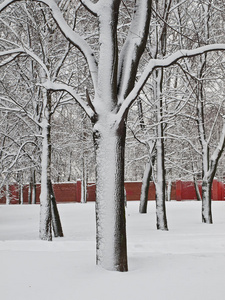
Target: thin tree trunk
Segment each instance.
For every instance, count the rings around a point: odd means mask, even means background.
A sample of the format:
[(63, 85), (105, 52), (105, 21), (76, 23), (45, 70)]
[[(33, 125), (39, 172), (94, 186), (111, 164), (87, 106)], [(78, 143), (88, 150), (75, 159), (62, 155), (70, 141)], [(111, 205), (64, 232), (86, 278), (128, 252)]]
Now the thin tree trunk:
[(44, 93), (45, 109), (45, 116), (42, 122), (42, 151), (41, 174), (41, 183), (40, 206), (40, 228), (39, 233), (40, 239), (52, 241), (52, 228), (51, 223), (52, 225), (51, 204), (51, 195), (48, 182), (51, 180), (51, 138), (50, 140), (51, 134), (51, 122), (50, 117), (51, 99), (51, 95), (49, 91)]
[(156, 156), (155, 145), (157, 144), (154, 142), (150, 143), (146, 143), (147, 149), (148, 147), (149, 157), (148, 161), (146, 164), (144, 174), (142, 181), (141, 194), (140, 198), (139, 213), (147, 213), (148, 194), (149, 190), (150, 179), (152, 175), (153, 170), (153, 166), (155, 162)]
[(124, 197), (124, 158), (125, 136), (125, 127), (121, 128), (113, 128), (112, 124), (107, 125), (103, 122), (103, 126), (98, 126), (98, 131), (94, 131), (94, 142), (96, 153), (96, 242), (97, 240), (96, 247), (96, 263), (106, 269), (118, 271), (128, 271), (127, 260), (126, 227)]
[(213, 223), (212, 219), (211, 198), (211, 194), (212, 182), (205, 180), (203, 180), (202, 185), (202, 222), (204, 223), (211, 224)]
[(166, 193), (165, 170), (165, 162), (164, 155), (165, 157), (164, 142), (163, 116), (162, 97), (162, 88), (163, 74), (163, 70), (155, 70), (155, 94), (157, 101), (157, 132), (156, 151), (157, 155), (156, 162), (156, 176), (155, 180), (156, 194), (156, 209), (157, 229), (164, 230), (168, 230), (166, 212), (166, 204), (165, 206), (166, 198)]
[(5, 186), (6, 190), (5, 192), (6, 198), (6, 204), (9, 205), (11, 200), (10, 197), (9, 185), (7, 181)]
[(172, 180), (170, 179), (168, 180), (167, 193), (167, 201), (171, 201), (171, 197), (172, 185)]
[(166, 197), (165, 192), (165, 180), (159, 180), (159, 177), (156, 184), (155, 183), (156, 189), (156, 214), (157, 224), (156, 222), (157, 229), (162, 230), (168, 230), (166, 213), (165, 200)]
[(152, 163), (150, 157), (149, 160), (146, 164), (144, 174), (142, 181), (141, 191), (140, 202), (139, 209), (139, 213), (147, 213), (148, 195), (149, 190), (150, 180), (152, 173)]
[(87, 201), (87, 179), (86, 162), (84, 155), (82, 158), (82, 172), (81, 189), (81, 203), (86, 203)]
[(19, 196), (18, 194), (19, 198), (18, 196), (19, 200), (19, 204), (23, 205), (23, 177), (22, 172), (18, 172), (17, 178), (18, 184), (18, 190)]
[(193, 180), (194, 180), (194, 184), (196, 195), (198, 201), (201, 201), (201, 199), (202, 201), (201, 196), (198, 184), (196, 179), (194, 175)]
[(32, 183), (32, 204), (36, 204), (36, 181), (35, 170), (33, 170), (32, 175), (33, 178)]
[(19, 198), (20, 200), (19, 201), (22, 206), (24, 201), (23, 194), (23, 183), (21, 182), (19, 186)]
[(28, 190), (28, 204), (31, 204), (32, 200), (32, 196), (33, 182), (33, 178), (31, 174), (30, 178)]

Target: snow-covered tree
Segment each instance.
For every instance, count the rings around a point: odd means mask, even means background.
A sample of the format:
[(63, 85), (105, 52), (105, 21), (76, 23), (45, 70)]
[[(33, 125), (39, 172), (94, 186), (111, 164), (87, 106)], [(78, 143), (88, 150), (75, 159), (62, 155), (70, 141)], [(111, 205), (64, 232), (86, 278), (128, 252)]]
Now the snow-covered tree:
[[(32, 123), (29, 129), (32, 142), (26, 139), (24, 144), (34, 143), (33, 139), (42, 138), (41, 155), (41, 184), (40, 207), (40, 238), (46, 240), (52, 240), (52, 221), (53, 213), (57, 211), (57, 207), (54, 200), (53, 191), (51, 187), (51, 117), (59, 103), (61, 104), (61, 95), (53, 99), (51, 91), (47, 90), (40, 85), (46, 73), (53, 72), (48, 59), (50, 55), (49, 52), (53, 44), (51, 44), (54, 32), (54, 28), (45, 27), (41, 30), (39, 29), (42, 19), (38, 13), (33, 19), (29, 13), (33, 9), (32, 4), (28, 4), (24, 7), (18, 6), (17, 10), (13, 10), (3, 18), (2, 23), (8, 28), (7, 33), (11, 33), (11, 40), (5, 37), (1, 42), (1, 47), (10, 52), (14, 46), (20, 49), (19, 54), (12, 57), (13, 61), (4, 60), (5, 55), (1, 52), (3, 58), (2, 65), (7, 65), (14, 62), (14, 72), (18, 71), (19, 80), (23, 82), (23, 85), (18, 82), (14, 90), (9, 90), (7, 82), (2, 83), (2, 100), (4, 104), (1, 109), (6, 111), (10, 109), (14, 113), (16, 113), (18, 118), (22, 119), (25, 124)], [(62, 61), (68, 53), (68, 49), (65, 49), (62, 58), (53, 70), (57, 73), (61, 67)], [(53, 223), (59, 225), (59, 232), (55, 225), (54, 232), (58, 231), (57, 236), (62, 235), (62, 231), (59, 217), (57, 217), (58, 223)], [(20, 23), (16, 18), (19, 10), (21, 16)], [(18, 160), (21, 150), (15, 159)], [(15, 18), (17, 22), (11, 22)], [(32, 47), (32, 51), (27, 50)], [(33, 132), (30, 130), (33, 126)], [(51, 209), (54, 205), (54, 210)], [(23, 51), (21, 45), (24, 47)]]
[[(126, 31), (126, 36), (122, 45), (118, 43), (121, 23), (124, 20), (119, 19), (120, 10), (124, 2), (119, 0), (101, 0), (94, 2), (87, 0), (81, 1), (89, 13), (95, 16), (98, 21), (98, 47), (94, 48), (89, 40), (90, 36), (85, 36), (72, 28), (67, 21), (61, 1), (58, 5), (52, 0), (37, 0), (38, 3), (42, 3), (46, 5), (66, 39), (80, 51), (85, 57), (92, 81), (93, 87), (93, 93), (89, 92), (80, 94), (70, 84), (60, 82), (45, 69), (45, 75), (41, 83), (50, 93), (54, 91), (65, 91), (74, 97), (92, 121), (94, 144), (96, 156), (96, 200), (97, 256), (96, 260), (98, 265), (110, 270), (127, 271), (128, 267), (127, 262), (126, 229), (124, 201), (124, 156), (127, 115), (132, 104), (139, 94), (142, 88), (155, 69), (163, 67), (168, 67), (184, 57), (195, 56), (205, 52), (225, 49), (225, 44), (217, 44), (200, 47), (189, 50), (178, 50), (164, 58), (153, 58), (146, 62), (141, 61), (148, 37), (151, 14), (152, 0), (140, 0), (132, 1), (132, 16), (128, 25), (122, 31)], [(14, 0), (5, 0), (0, 6), (0, 12), (15, 1)], [(13, 55), (21, 51), (22, 46), (7, 53)], [(143, 72), (136, 83), (135, 81), (138, 71)]]
[[(223, 82), (224, 78), (222, 65), (223, 55), (211, 54), (205, 53), (191, 62), (186, 62), (180, 66), (184, 73), (189, 84), (189, 88), (192, 92), (192, 98), (194, 98), (194, 102), (191, 107), (189, 116), (196, 124), (197, 131), (194, 135), (198, 140), (197, 144), (192, 142), (190, 145), (194, 145), (196, 152), (200, 154), (200, 160), (202, 163), (199, 179), (202, 179), (202, 221), (205, 223), (212, 223), (211, 194), (213, 179), (216, 173), (217, 167), (225, 145), (224, 125), (219, 125), (224, 123), (223, 117), (224, 115), (224, 91)], [(221, 36), (221, 28), (224, 27), (224, 20), (216, 12), (220, 6), (215, 7), (211, 0), (208, 3), (196, 3), (197, 10), (193, 10), (193, 14), (197, 17), (190, 20), (194, 25), (192, 39), (196, 39), (198, 46), (211, 43), (215, 41), (220, 41), (225, 39)], [(198, 199), (200, 196), (196, 183), (195, 174), (194, 178)]]

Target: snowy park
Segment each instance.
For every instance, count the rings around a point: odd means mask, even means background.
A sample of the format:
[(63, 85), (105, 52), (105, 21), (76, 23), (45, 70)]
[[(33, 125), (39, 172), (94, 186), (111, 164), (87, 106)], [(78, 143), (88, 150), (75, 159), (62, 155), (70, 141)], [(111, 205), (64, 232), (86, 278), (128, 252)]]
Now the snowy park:
[(0, 295), (3, 300), (167, 300), (225, 300), (225, 155), (225, 41), (224, 37), (225, 19), (224, 1), (155, 0), (0, 0), (0, 249)]
[(64, 229), (64, 237), (55, 239), (51, 242), (39, 240), (39, 205), (0, 205), (0, 289), (1, 299), (6, 300), (41, 300), (62, 300), (66, 299), (73, 300), (136, 300), (140, 299), (169, 300), (210, 300), (214, 299), (223, 300), (225, 293), (225, 217), (225, 201), (213, 201), (214, 224), (202, 224), (201, 219), (201, 203), (197, 201), (189, 201), (179, 202), (173, 201), (167, 202), (167, 211), (169, 227), (169, 231), (162, 231), (156, 230), (155, 222), (155, 201), (149, 202), (147, 214), (138, 214), (139, 201), (129, 201), (127, 205), (126, 211), (128, 250), (128, 260), (129, 272), (124, 273), (108, 271), (95, 265), (95, 202), (85, 204), (75, 203), (58, 205)]

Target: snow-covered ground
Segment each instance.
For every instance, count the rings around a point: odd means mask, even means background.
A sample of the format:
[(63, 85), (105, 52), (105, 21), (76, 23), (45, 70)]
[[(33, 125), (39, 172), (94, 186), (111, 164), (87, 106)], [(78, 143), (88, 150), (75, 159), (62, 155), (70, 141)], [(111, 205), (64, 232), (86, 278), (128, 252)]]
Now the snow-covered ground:
[(10, 206), (0, 205), (0, 296), (2, 300), (79, 300), (137, 300), (141, 299), (164, 300), (225, 300), (225, 202), (213, 202), (214, 225), (201, 224), (201, 205), (198, 201), (176, 202), (172, 201), (167, 204), (169, 231), (165, 232), (157, 231), (155, 227), (155, 211), (154, 202), (149, 203), (149, 213), (145, 215), (138, 214), (138, 202), (128, 202), (127, 217), (129, 272), (121, 273), (107, 271), (95, 266), (95, 222), (94, 203), (82, 204), (62, 204), (58, 206), (63, 226), (65, 237), (56, 239), (52, 242), (38, 241), (39, 211), (39, 205)]

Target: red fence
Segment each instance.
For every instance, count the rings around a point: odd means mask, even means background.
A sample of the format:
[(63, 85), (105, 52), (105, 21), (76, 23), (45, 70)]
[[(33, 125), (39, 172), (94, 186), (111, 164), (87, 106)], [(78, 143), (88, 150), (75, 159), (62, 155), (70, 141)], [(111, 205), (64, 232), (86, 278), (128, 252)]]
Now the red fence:
[[(76, 183), (57, 183), (53, 184), (53, 187), (57, 203), (70, 202), (81, 202), (81, 181), (77, 181)], [(178, 181), (172, 183), (171, 195), (171, 199), (179, 201), (184, 200), (195, 200), (197, 199), (195, 191), (194, 184), (192, 181), (182, 181), (178, 180)], [(141, 186), (141, 182), (125, 182), (126, 197), (128, 201), (136, 200), (140, 200)], [(225, 188), (224, 183), (214, 180), (212, 188), (212, 200), (219, 200), (223, 201), (225, 197)], [(11, 204), (19, 204), (19, 189), (17, 185), (9, 185), (9, 195)], [(87, 201), (95, 201), (95, 184), (89, 183), (87, 189)], [(149, 188), (148, 199), (151, 200), (155, 200), (155, 187), (152, 181)], [(25, 185), (23, 188), (23, 203), (28, 203), (29, 186)], [(4, 188), (0, 194), (0, 204), (6, 203), (5, 190)], [(40, 191), (40, 184), (36, 184), (36, 195), (37, 203), (39, 203)], [(201, 193), (201, 186), (199, 182), (199, 189)]]

